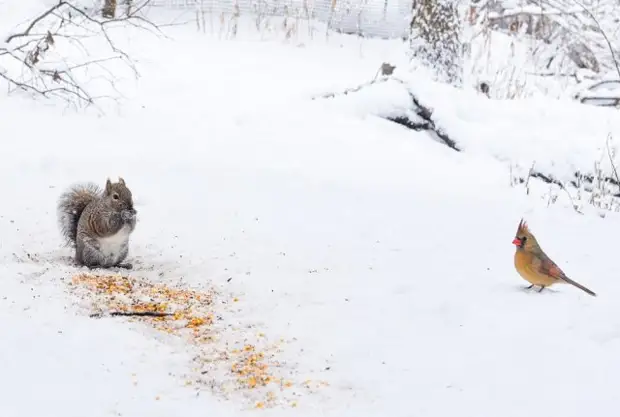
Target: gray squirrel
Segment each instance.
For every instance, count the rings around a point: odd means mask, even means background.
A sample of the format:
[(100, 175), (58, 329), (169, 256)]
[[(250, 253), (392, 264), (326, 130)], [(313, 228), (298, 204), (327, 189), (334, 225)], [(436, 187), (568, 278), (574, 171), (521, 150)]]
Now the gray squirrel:
[(104, 191), (94, 183), (88, 183), (73, 185), (60, 196), (57, 208), (58, 220), (61, 232), (68, 245), (75, 246), (75, 259), (78, 264), (92, 268), (99, 268), (119, 267), (131, 270), (132, 264), (123, 262), (127, 256), (129, 239), (130, 235), (135, 229), (137, 213), (133, 206), (132, 194), (122, 177), (116, 184), (107, 179)]

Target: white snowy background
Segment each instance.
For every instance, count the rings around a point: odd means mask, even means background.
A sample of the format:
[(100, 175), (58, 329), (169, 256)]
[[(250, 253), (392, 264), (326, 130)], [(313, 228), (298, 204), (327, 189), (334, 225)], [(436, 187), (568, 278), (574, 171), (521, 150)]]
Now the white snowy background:
[[(116, 40), (136, 59), (141, 77), (137, 81), (125, 67), (111, 65), (125, 99), (77, 111), (56, 100), (32, 99), (18, 92), (8, 95), (0, 79), (0, 133), (3, 157), (0, 166), (0, 415), (15, 417), (193, 416), (280, 415), (309, 416), (612, 417), (620, 410), (620, 265), (616, 260), (620, 221), (611, 195), (601, 195), (594, 205), (583, 188), (560, 189), (532, 177), (527, 184), (515, 184), (515, 177), (526, 178), (531, 166), (560, 180), (571, 180), (575, 171), (612, 175), (620, 126), (619, 110), (582, 105), (566, 98), (543, 94), (511, 100), (490, 99), (470, 88), (459, 90), (433, 82), (423, 70), (409, 71), (405, 44), (398, 40), (362, 39), (349, 35), (286, 38), (281, 32), (257, 31), (253, 21), (241, 19), (236, 38), (197, 31), (192, 14), (156, 9), (151, 17), (160, 22), (190, 20), (190, 24), (165, 27), (166, 39), (132, 28), (115, 31)], [(295, 389), (295, 407), (287, 400), (265, 409), (254, 407), (257, 399), (249, 390), (223, 395), (197, 379), (227, 377), (195, 369), (196, 349), (176, 337), (158, 333), (143, 323), (115, 317), (89, 318), (88, 302), (70, 293), (68, 284), (79, 269), (70, 264), (71, 250), (62, 246), (54, 207), (61, 191), (74, 182), (113, 179), (122, 175), (133, 192), (139, 219), (129, 252), (136, 269), (123, 274), (172, 286), (218, 291), (214, 311), (221, 316), (220, 328), (233, 329), (241, 340), (285, 340), (277, 356), (287, 377), (297, 381), (325, 381), (319, 389)], [(523, 216), (546, 251), (572, 278), (598, 293), (596, 299), (570, 286), (557, 286), (540, 293), (528, 292), (514, 268), (512, 239)], [(383, 118), (408, 111), (407, 85), (434, 112), (434, 117), (458, 142), (463, 152), (456, 152), (423, 132), (415, 132)], [(41, 6), (34, 0), (19, 6), (13, 1), (0, 2), (0, 32), (9, 33)], [(379, 82), (352, 94), (322, 97), (369, 82), (383, 61), (396, 64), (395, 81)], [(106, 87), (94, 80), (93, 90)]]

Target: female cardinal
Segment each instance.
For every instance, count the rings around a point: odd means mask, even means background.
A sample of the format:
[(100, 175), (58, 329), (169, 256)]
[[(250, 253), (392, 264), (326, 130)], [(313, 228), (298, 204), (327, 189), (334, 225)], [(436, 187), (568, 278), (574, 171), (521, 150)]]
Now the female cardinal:
[(514, 260), (517, 271), (523, 278), (532, 284), (526, 288), (531, 289), (534, 285), (542, 287), (538, 292), (541, 292), (544, 288), (557, 283), (568, 283), (580, 289), (593, 296), (597, 296), (594, 292), (567, 277), (564, 273), (544, 252), (539, 245), (536, 239), (529, 229), (526, 223), (521, 218), (516, 235), (512, 243), (516, 246), (516, 251)]

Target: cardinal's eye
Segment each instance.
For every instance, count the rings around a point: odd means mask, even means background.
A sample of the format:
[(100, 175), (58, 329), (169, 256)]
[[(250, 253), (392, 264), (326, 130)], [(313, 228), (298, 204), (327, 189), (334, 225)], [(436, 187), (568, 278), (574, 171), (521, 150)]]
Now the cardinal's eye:
[(524, 245), (526, 243), (527, 237), (523, 237), (519, 240), (521, 240), (521, 245)]

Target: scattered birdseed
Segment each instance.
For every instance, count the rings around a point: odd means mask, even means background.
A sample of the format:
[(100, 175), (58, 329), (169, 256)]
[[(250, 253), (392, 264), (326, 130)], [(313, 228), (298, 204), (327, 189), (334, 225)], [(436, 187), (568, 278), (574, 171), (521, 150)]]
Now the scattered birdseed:
[[(226, 313), (234, 314), (233, 310), (223, 311), (225, 303), (214, 303), (214, 299), (220, 295), (213, 290), (203, 292), (157, 284), (131, 277), (125, 277), (119, 274), (111, 275), (98, 275), (87, 273), (81, 273), (72, 277), (70, 288), (74, 294), (92, 303), (92, 308), (103, 316), (107, 314), (127, 316), (128, 320), (138, 322), (175, 337), (180, 337), (189, 342), (188, 348), (196, 352), (192, 374), (183, 376), (183, 384), (197, 391), (207, 389), (216, 395), (248, 401), (258, 409), (271, 408), (276, 406), (297, 407), (301, 389), (308, 394), (328, 383), (305, 381), (297, 384), (292, 377), (290, 367), (283, 366), (276, 356), (282, 352), (283, 338), (269, 345), (267, 336), (264, 332), (248, 331), (241, 326), (228, 325), (222, 318)], [(280, 397), (275, 393), (277, 388)]]

